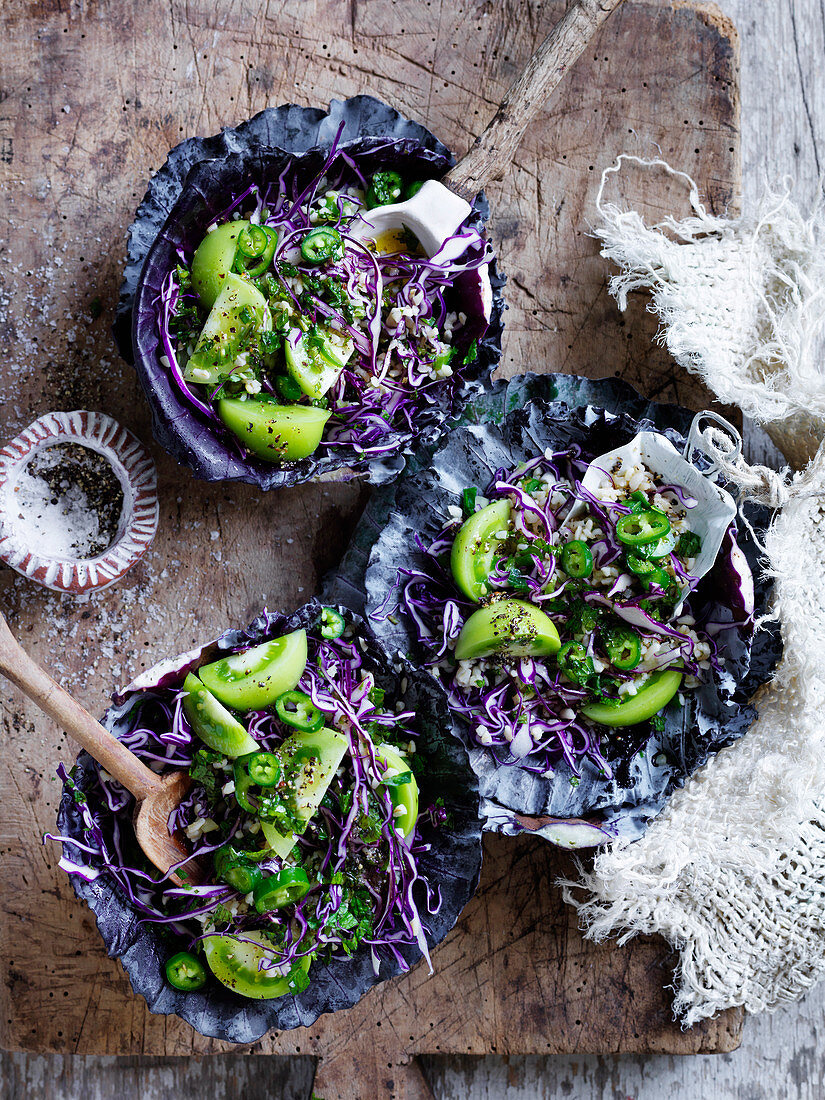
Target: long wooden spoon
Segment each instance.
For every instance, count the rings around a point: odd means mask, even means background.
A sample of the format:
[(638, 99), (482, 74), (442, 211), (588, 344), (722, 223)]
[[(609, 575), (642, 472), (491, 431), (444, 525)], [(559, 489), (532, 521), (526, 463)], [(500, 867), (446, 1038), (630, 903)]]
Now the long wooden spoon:
[(466, 154), (442, 179), (426, 181), (417, 194), (404, 202), (377, 207), (361, 213), (359, 225), (352, 227), (362, 237), (375, 236), (405, 227), (414, 233), (429, 256), (438, 252), (446, 259), (456, 258), (466, 247), (466, 241), (455, 241), (455, 257), (442, 247), (455, 233), (470, 213), (472, 200), (488, 183), (501, 177), (511, 161), (531, 120), (612, 12), (620, 6), (623, 0), (578, 0), (541, 43), (521, 74), (511, 86), (494, 117)]
[[(168, 830), (168, 819), (190, 789), (192, 781), (186, 772), (176, 771), (163, 776), (157, 775), (108, 731), (24, 652), (13, 636), (4, 617), (0, 613), (0, 672), (17, 686), (136, 798), (133, 822), (138, 843), (150, 861), (165, 874), (173, 866), (188, 858), (189, 852), (182, 840)], [(196, 861), (191, 860), (185, 868), (186, 884), (196, 884), (201, 878)], [(181, 886), (181, 879), (174, 873), (169, 877)]]

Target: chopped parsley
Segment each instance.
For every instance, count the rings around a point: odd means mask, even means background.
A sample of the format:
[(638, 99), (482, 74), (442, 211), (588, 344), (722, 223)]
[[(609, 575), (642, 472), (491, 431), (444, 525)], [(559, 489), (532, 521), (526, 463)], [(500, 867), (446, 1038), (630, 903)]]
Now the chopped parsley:
[(225, 776), (215, 766), (222, 758), (220, 754), (207, 749), (200, 748), (195, 754), (193, 762), (189, 769), (189, 774), (193, 781), (203, 789), (207, 803), (212, 809), (221, 800), (221, 788), (225, 781)]

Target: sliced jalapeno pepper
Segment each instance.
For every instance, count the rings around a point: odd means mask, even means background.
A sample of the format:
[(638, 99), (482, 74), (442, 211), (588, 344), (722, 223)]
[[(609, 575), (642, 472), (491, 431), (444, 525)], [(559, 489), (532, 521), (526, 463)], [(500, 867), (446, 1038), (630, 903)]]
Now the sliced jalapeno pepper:
[(337, 229), (330, 227), (319, 227), (309, 232), (303, 239), (301, 243), (301, 254), (308, 263), (319, 264), (328, 260), (339, 260), (343, 257), (344, 251), (343, 239)]
[(409, 183), (404, 190), (404, 199), (410, 199), (420, 191), (424, 182), (423, 180), (417, 180)]
[(286, 905), (299, 900), (307, 894), (311, 887), (306, 873), (301, 868), (288, 868), (265, 879), (254, 888), (253, 899), (257, 912), (262, 913), (281, 908)]
[(641, 640), (639, 635), (629, 628), (617, 627), (604, 632), (602, 639), (611, 664), (616, 668), (623, 671), (628, 671), (634, 668), (639, 664), (641, 657)]
[(620, 517), (616, 525), (616, 534), (620, 541), (629, 546), (640, 546), (655, 542), (664, 537), (670, 530), (670, 522), (664, 513), (656, 509), (649, 508), (645, 511), (627, 514)]
[(592, 660), (587, 653), (585, 646), (579, 642), (571, 641), (561, 647), (558, 654), (558, 662), (561, 669), (572, 682), (582, 685), (593, 675), (595, 671)]
[(267, 234), (260, 225), (250, 224), (242, 230), (237, 239), (237, 250), (243, 257), (252, 258), (259, 258), (266, 249), (268, 242)]
[(250, 756), (236, 760), (234, 766), (235, 799), (246, 812), (253, 814), (262, 821), (274, 821), (287, 810), (286, 803), (274, 787), (259, 787), (250, 774), (248, 766)]
[(371, 208), (398, 202), (401, 197), (403, 189), (403, 180), (399, 173), (391, 170), (377, 171), (373, 176), (367, 196), (367, 206)]
[(199, 960), (189, 952), (183, 951), (171, 957), (166, 964), (165, 971), (167, 980), (172, 987), (178, 990), (187, 992), (198, 990), (206, 984), (206, 970)]
[(648, 560), (658, 560), (669, 556), (673, 551), (677, 545), (678, 537), (672, 529), (661, 539), (654, 543), (652, 543), (636, 548), (638, 556)]
[(245, 895), (254, 890), (255, 886), (261, 881), (263, 874), (260, 868), (251, 863), (240, 863), (226, 869), (223, 876), (224, 881), (241, 895)]
[(275, 230), (262, 226), (251, 226), (249, 230), (256, 229), (265, 237), (265, 246), (260, 252), (256, 252), (252, 258), (258, 259), (257, 264), (245, 268), (247, 276), (254, 279), (262, 276), (270, 266), (278, 244), (278, 235)]
[(628, 570), (640, 577), (647, 579), (657, 568), (654, 562), (633, 553), (627, 553), (625, 558)]
[(641, 490), (636, 490), (630, 496), (625, 503), (629, 505), (632, 514), (637, 514), (641, 512), (646, 511), (650, 508), (650, 503), (645, 493)]
[[(235, 798), (241, 808), (264, 821), (274, 820), (286, 811), (286, 802), (276, 790), (279, 780), (276, 780), (274, 784), (262, 785), (255, 780), (250, 772), (250, 763), (254, 757), (269, 757), (275, 754), (257, 752), (237, 759), (234, 763), (233, 772), (234, 776)], [(275, 757), (278, 767), (282, 767), (280, 760)]]
[(253, 801), (250, 793), (251, 789), (255, 784), (249, 773), (246, 763), (254, 753), (235, 760), (233, 768), (235, 789), (234, 794), (240, 807), (250, 813), (258, 814), (258, 803)]
[(314, 732), (320, 729), (324, 723), (324, 714), (312, 702), (309, 696), (303, 692), (295, 690), (283, 693), (275, 702), (275, 709), (278, 716), (284, 723), (304, 732)]
[(563, 547), (561, 558), (562, 568), (568, 576), (578, 579), (589, 577), (592, 573), (594, 565), (592, 553), (586, 543), (581, 540), (572, 540)]
[(282, 776), (282, 770), (280, 760), (274, 753), (262, 751), (257, 752), (246, 758), (248, 772), (253, 782), (263, 788), (275, 787)]
[(263, 874), (259, 867), (245, 858), (244, 853), (239, 852), (230, 845), (217, 851), (214, 858), (216, 873), (220, 878), (240, 894), (244, 895), (249, 893), (263, 879)]
[(321, 615), (321, 625), (320, 632), (322, 637), (329, 640), (337, 639), (343, 635), (346, 627), (346, 623), (344, 618), (335, 608), (327, 607), (323, 607)]

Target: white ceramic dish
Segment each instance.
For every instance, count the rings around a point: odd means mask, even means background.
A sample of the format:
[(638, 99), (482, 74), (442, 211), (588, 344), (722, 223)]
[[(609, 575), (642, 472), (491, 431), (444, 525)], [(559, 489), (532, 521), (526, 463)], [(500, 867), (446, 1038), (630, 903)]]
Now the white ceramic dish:
[[(691, 573), (699, 579), (713, 567), (724, 535), (737, 513), (737, 505), (731, 494), (715, 483), (716, 469), (713, 463), (702, 472), (692, 463), (695, 452), (709, 457), (702, 446), (701, 425), (704, 420), (710, 420), (734, 438), (734, 456), (741, 452), (741, 438), (735, 428), (715, 413), (703, 410), (692, 422), (683, 455), (662, 433), (641, 432), (628, 443), (599, 456), (592, 460), (582, 480), (583, 488), (597, 498), (605, 485), (612, 484), (610, 474), (617, 462), (625, 466), (644, 464), (663, 484), (679, 486), (684, 491), (683, 503), (687, 506), (690, 529), (701, 538), (702, 546)], [(586, 502), (578, 501), (565, 520), (567, 524), (587, 509)], [(684, 590), (683, 597), (675, 609), (677, 614), (688, 591)]]
[[(351, 230), (354, 236), (363, 240), (375, 240), (386, 234), (392, 234), (400, 228), (409, 229), (418, 239), (427, 255), (438, 263), (447, 264), (458, 259), (467, 248), (470, 239), (459, 234), (460, 228), (472, 212), (472, 206), (436, 180), (427, 180), (412, 198), (400, 203), (390, 204), (361, 211)], [(484, 319), (490, 321), (493, 301), (488, 265), (484, 263), (478, 271)]]

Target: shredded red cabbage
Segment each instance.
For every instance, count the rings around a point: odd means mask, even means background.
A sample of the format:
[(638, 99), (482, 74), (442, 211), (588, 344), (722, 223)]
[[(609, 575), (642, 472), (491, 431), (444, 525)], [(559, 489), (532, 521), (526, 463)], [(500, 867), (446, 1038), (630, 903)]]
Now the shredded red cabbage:
[[(466, 369), (475, 359), (472, 340), (484, 333), (476, 316), (467, 325), (455, 283), (460, 274), (479, 270), (493, 259), (490, 247), (475, 229), (464, 226), (449, 241), (459, 240), (466, 246), (458, 259), (419, 255), (414, 248), (397, 254), (375, 253), (351, 232), (364, 197), (357, 191), (367, 186), (354, 158), (339, 146), (340, 131), (321, 170), (308, 183), (290, 166), (264, 188), (250, 187), (215, 217), (216, 225), (241, 215), (277, 231), (279, 240), (270, 271), (281, 293), (310, 325), (321, 322), (352, 338), (356, 351), (327, 395), (331, 412), (321, 445), (326, 452), (349, 451), (360, 459), (391, 456), (415, 437), (418, 414), (467, 382)], [(197, 306), (198, 299), (181, 286), (178, 270), (171, 270), (164, 280), (158, 304), (158, 325), (166, 366), (183, 398), (240, 447), (216, 415), (211, 401), (225, 394), (226, 381), (217, 389), (185, 381), (181, 368), (187, 356), (187, 340), (171, 331), (178, 305)], [(306, 233), (318, 227), (320, 217), (323, 226), (339, 230), (345, 246), (341, 259), (323, 265), (323, 281), (335, 281), (365, 315), (355, 318), (318, 287), (319, 268), (303, 260), (298, 249)], [(258, 371), (257, 381), (263, 391), (272, 393), (272, 376)], [(191, 261), (191, 254), (178, 256), (185, 269)]]
[[(316, 870), (311, 891), (297, 903), (261, 915), (224, 883), (176, 887), (146, 862), (136, 845), (131, 824), (133, 797), (98, 766), (96, 787), (87, 795), (80, 792), (61, 764), (57, 774), (74, 795), (84, 821), (84, 839), (47, 835), (65, 845), (60, 867), (91, 882), (101, 874), (112, 877), (147, 922), (165, 926), (191, 946), (211, 933), (242, 935), (263, 928), (273, 937), (273, 965), (288, 967), (307, 955), (328, 961), (348, 956), (360, 942), (369, 946), (377, 973), (382, 956), (391, 956), (404, 971), (409, 968), (399, 948), (416, 945), (429, 962), (426, 928), (413, 891), (417, 883), (424, 885), (429, 915), (437, 914), (441, 904), (440, 888), (419, 876), (416, 856), (429, 849), (421, 830), (439, 825), (437, 806), (424, 807), (414, 832), (405, 838), (397, 831), (389, 789), (376, 781), (383, 770), (376, 762), (374, 744), (386, 741), (406, 748), (415, 738), (415, 714), (403, 709), (402, 700), (386, 699), (363, 658), (359, 637), (326, 640), (309, 634), (309, 662), (298, 685), (325, 714), (325, 723), (348, 736), (351, 748), (317, 814), (298, 841), (302, 861)], [(139, 697), (129, 714), (129, 729), (121, 740), (155, 771), (193, 768), (203, 747), (191, 729), (181, 706), (183, 695), (178, 682)], [(198, 781), (169, 820), (170, 832), (204, 821), (215, 823), (193, 843), (192, 854), (211, 867), (210, 855), (255, 821), (231, 798), (215, 800)], [(244, 723), (262, 750), (275, 750), (290, 732), (269, 709), (245, 714)], [(341, 905), (357, 896), (362, 906), (357, 940)], [(70, 857), (73, 850), (94, 857), (92, 867)], [(279, 869), (280, 860), (260, 861), (262, 871)]]
[[(507, 498), (511, 504), (511, 534), (487, 579), (488, 598), (513, 597), (533, 601), (551, 617), (562, 640), (581, 639), (597, 673), (584, 684), (572, 681), (552, 658), (493, 658), (457, 663), (452, 652), (464, 621), (479, 607), (458, 591), (450, 566), (450, 549), (461, 519), (448, 524), (422, 552), (421, 569), (399, 571), (399, 583), (376, 614), (381, 619), (392, 613), (393, 599), (414, 624), (419, 643), (430, 656), (427, 665), (446, 689), (451, 706), (464, 717), (477, 744), (491, 752), (499, 763), (519, 766), (537, 774), (550, 775), (561, 757), (578, 775), (583, 758), (590, 758), (607, 777), (613, 773), (601, 747), (608, 730), (579, 713), (584, 703), (622, 698), (621, 685), (664, 668), (679, 668), (689, 676), (684, 687), (694, 686), (720, 667), (717, 644), (710, 634), (694, 623), (689, 599), (698, 582), (675, 550), (658, 564), (669, 567), (670, 585), (642, 585), (619, 558), (626, 549), (616, 535), (616, 521), (631, 510), (624, 500), (602, 499), (584, 490), (580, 480), (588, 464), (577, 446), (564, 451), (540, 456), (513, 470), (497, 469), (483, 492), (486, 499)], [(565, 540), (573, 537), (564, 520), (577, 500), (588, 506), (576, 522), (589, 519), (595, 532), (589, 542), (596, 570), (588, 582), (577, 581), (563, 573), (558, 552)], [(581, 627), (582, 606), (618, 627), (627, 622), (640, 637), (643, 657), (638, 667), (623, 671), (611, 665), (595, 626)], [(656, 484), (652, 493), (672, 492), (682, 508), (691, 505), (677, 486)], [(688, 593), (676, 622), (671, 621), (676, 594)], [(616, 575), (599, 573), (609, 567)]]

